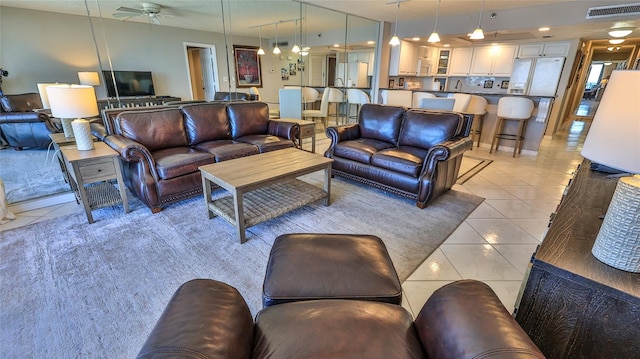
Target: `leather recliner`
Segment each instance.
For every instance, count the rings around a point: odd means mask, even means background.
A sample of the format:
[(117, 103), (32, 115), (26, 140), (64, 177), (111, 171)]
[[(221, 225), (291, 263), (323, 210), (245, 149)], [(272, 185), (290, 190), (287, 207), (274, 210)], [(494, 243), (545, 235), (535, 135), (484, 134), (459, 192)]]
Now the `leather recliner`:
[(50, 117), (43, 111), (35, 112), (34, 110), (43, 108), (39, 93), (26, 93), (15, 95), (5, 95), (0, 98), (0, 136), (4, 142), (15, 149), (20, 151), (24, 148), (46, 148), (51, 142), (49, 134), (61, 132), (60, 127), (59, 120)]

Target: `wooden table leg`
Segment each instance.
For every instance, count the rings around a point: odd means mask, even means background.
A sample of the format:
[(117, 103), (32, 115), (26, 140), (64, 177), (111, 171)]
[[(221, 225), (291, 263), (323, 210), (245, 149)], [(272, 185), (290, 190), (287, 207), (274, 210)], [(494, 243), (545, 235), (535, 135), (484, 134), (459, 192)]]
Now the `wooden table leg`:
[(325, 174), (324, 189), (327, 195), (324, 202), (325, 206), (329, 206), (331, 201), (330, 197), (331, 195), (331, 176), (332, 168), (330, 162), (325, 170)]
[(204, 175), (201, 175), (202, 180), (203, 192), (205, 203), (205, 210), (206, 208), (208, 218), (211, 219), (215, 217), (215, 213), (210, 209), (210, 203), (212, 203), (211, 194), (211, 187), (210, 180), (206, 179)]
[(246, 228), (244, 216), (243, 201), (243, 192), (236, 190), (234, 190), (233, 193), (235, 213), (236, 225), (239, 239), (241, 244), (246, 241), (246, 236), (245, 230)]

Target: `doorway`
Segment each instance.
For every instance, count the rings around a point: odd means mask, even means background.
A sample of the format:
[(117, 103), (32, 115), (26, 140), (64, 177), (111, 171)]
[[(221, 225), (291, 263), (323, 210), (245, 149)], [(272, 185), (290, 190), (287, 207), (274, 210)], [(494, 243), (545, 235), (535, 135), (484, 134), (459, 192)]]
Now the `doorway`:
[(185, 52), (187, 68), (192, 100), (199, 100), (210, 101), (214, 100), (215, 93), (219, 91), (218, 72), (215, 45), (201, 44), (185, 43)]
[(334, 87), (335, 85), (336, 66), (337, 60), (335, 55), (330, 55), (328, 56), (327, 57), (327, 86), (330, 87)]

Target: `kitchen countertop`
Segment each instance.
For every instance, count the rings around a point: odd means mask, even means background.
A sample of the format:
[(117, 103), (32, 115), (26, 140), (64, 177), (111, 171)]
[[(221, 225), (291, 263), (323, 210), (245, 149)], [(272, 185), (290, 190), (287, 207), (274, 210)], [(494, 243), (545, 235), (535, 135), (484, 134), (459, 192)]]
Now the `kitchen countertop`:
[(513, 96), (518, 97), (541, 98), (556, 98), (556, 96), (534, 96), (515, 94), (511, 94), (500, 92), (501, 93), (495, 92), (472, 92), (450, 91), (432, 91), (425, 89), (407, 89), (385, 88), (380, 88), (380, 90), (399, 91), (425, 92), (431, 93), (435, 95), (445, 95), (458, 93), (474, 95), (485, 96)]

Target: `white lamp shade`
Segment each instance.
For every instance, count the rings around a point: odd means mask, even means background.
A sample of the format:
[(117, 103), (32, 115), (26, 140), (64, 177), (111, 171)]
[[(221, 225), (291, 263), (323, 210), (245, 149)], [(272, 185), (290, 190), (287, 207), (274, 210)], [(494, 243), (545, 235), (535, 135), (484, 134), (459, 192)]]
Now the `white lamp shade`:
[(47, 86), (46, 89), (51, 108), (52, 116), (59, 118), (77, 118), (97, 116), (99, 114), (97, 104), (94, 88), (92, 86), (78, 85), (54, 85), (52, 86)]
[(636, 174), (640, 174), (640, 70), (614, 70), (612, 73), (591, 125), (581, 152), (582, 156), (594, 162), (619, 170)]
[(484, 35), (483, 30), (479, 27), (477, 28), (476, 28), (470, 36), (470, 39), (479, 40), (484, 39)]
[(57, 83), (38, 83), (37, 85), (42, 104), (44, 109), (50, 109), (50, 105), (46, 89), (49, 86), (56, 85), (60, 85)]
[(82, 85), (95, 86), (99, 86), (100, 84), (100, 79), (98, 73), (99, 72), (78, 72), (78, 76), (80, 84)]

